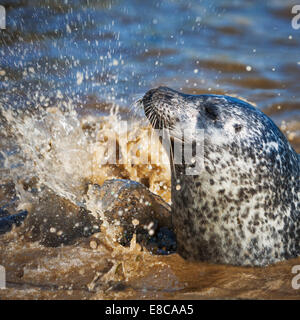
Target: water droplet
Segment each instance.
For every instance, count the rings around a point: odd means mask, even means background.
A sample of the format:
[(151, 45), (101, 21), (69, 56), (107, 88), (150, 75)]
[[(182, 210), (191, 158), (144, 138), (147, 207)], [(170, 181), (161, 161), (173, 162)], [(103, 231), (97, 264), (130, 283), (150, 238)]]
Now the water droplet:
[(135, 226), (139, 225), (139, 220), (137, 219), (133, 219), (132, 222), (133, 225)]

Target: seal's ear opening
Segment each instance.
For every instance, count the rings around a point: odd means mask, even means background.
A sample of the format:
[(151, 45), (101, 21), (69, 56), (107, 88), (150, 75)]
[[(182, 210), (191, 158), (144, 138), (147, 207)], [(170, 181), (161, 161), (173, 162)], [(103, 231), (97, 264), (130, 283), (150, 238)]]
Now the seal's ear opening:
[(240, 124), (234, 124), (233, 126), (235, 130), (236, 133), (240, 132), (242, 129), (242, 125)]

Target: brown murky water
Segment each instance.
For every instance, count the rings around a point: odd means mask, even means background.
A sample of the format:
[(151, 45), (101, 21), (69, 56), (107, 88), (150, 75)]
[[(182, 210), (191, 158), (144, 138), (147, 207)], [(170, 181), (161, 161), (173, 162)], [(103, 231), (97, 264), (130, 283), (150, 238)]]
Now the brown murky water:
[[(170, 201), (170, 174), (168, 166), (163, 163), (150, 167), (139, 162), (146, 150), (144, 145), (137, 153), (136, 145), (143, 142), (147, 134), (147, 124), (140, 121), (139, 115), (128, 111), (132, 102), (149, 88), (163, 84), (192, 94), (211, 93), (234, 95), (253, 102), (275, 121), (299, 154), (300, 150), (299, 61), (300, 31), (292, 30), (290, 23), (290, 10), (292, 2), (270, 1), (264, 3), (249, 1), (171, 1), (155, 4), (133, 1), (125, 6), (122, 1), (86, 2), (75, 1), (62, 5), (54, 1), (25, 3), (21, 1), (7, 6), (7, 29), (0, 35), (0, 105), (1, 115), (0, 148), (0, 207), (14, 213), (22, 209), (32, 210), (45, 185), (63, 201), (69, 201), (75, 208), (85, 204), (86, 185), (90, 183), (102, 184), (107, 179), (118, 178), (135, 180), (144, 184), (166, 201)], [(108, 226), (104, 231), (79, 239), (76, 243), (59, 247), (47, 247), (22, 236), (16, 228), (0, 237), (0, 264), (6, 268), (6, 289), (0, 291), (0, 299), (300, 299), (300, 291), (292, 288), (293, 266), (300, 265), (300, 258), (261, 268), (239, 267), (189, 262), (174, 254), (164, 256), (151, 254), (133, 239), (129, 247), (120, 246), (112, 237), (113, 229)], [(134, 165), (99, 165), (107, 150), (107, 142), (120, 121), (120, 117), (131, 121), (129, 142), (119, 141), (119, 149), (127, 151)], [(89, 210), (95, 213), (92, 205)]]
[[(19, 228), (15, 228), (10, 232), (1, 236), (0, 261), (6, 269), (7, 279), (7, 289), (0, 291), (0, 299), (216, 299), (250, 299), (299, 299), (299, 290), (292, 289), (292, 280), (295, 275), (292, 271), (292, 266), (300, 264), (300, 258), (261, 268), (239, 267), (201, 263), (194, 263), (186, 261), (176, 254), (165, 256), (153, 255), (132, 240), (130, 247), (124, 247), (111, 239), (108, 235), (113, 233), (112, 228), (80, 240), (74, 244), (56, 248), (46, 247), (36, 242), (31, 242), (18, 233)], [(168, 166), (163, 164), (154, 169), (149, 170), (148, 165), (118, 166), (105, 165), (100, 168), (96, 165), (108, 142), (104, 139), (101, 143), (97, 143), (93, 154), (91, 164), (93, 168), (90, 182), (102, 184), (106, 179), (115, 178), (127, 178), (140, 181), (148, 177), (150, 189), (163, 197), (166, 201), (170, 201), (170, 183)], [(98, 134), (108, 136), (112, 132), (110, 128), (114, 120), (114, 116), (98, 119), (103, 124)], [(2, 185), (1, 201), (8, 201), (14, 192), (14, 185)], [(136, 137), (142, 140), (143, 134), (148, 131), (138, 126), (133, 126), (138, 133)], [(135, 142), (130, 141), (126, 147), (137, 163), (139, 156), (130, 152)], [(88, 126), (86, 118), (82, 123), (86, 131)], [(120, 139), (120, 149), (125, 148)], [(44, 157), (50, 151), (45, 151)], [(52, 206), (49, 198), (48, 205)], [(46, 175), (54, 172), (50, 170)], [(26, 203), (27, 209), (30, 204)]]
[(16, 239), (2, 239), (2, 243), (6, 247), (1, 249), (1, 258), (5, 263), (8, 278), (7, 289), (0, 291), (1, 299), (146, 299), (299, 299), (299, 291), (292, 288), (292, 279), (295, 275), (291, 273), (292, 266), (299, 265), (300, 260), (296, 259), (263, 268), (238, 267), (218, 265), (211, 265), (204, 263), (192, 263), (185, 261), (176, 254), (165, 256), (156, 256), (141, 251), (138, 245), (126, 250), (118, 248), (113, 249), (102, 246), (98, 249), (93, 250), (84, 242), (77, 246), (68, 246), (61, 248), (46, 248), (31, 244), (21, 242), (12, 244)]

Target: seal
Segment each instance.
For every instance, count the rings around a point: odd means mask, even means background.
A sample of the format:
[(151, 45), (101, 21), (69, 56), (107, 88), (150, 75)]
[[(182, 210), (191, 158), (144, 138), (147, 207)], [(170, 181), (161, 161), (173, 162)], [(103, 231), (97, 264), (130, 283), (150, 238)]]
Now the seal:
[[(299, 187), (300, 158), (278, 127), (261, 111), (250, 104), (230, 96), (218, 95), (190, 95), (181, 93), (166, 87), (148, 90), (140, 102), (153, 129), (168, 129), (171, 140), (171, 150), (170, 155), (172, 187), (172, 220), (177, 240), (177, 252), (186, 259), (206, 262), (239, 265), (263, 266), (300, 255), (300, 185)], [(198, 174), (190, 175), (186, 174), (189, 159), (183, 159), (182, 163), (177, 164), (173, 161), (174, 151), (174, 141), (182, 141), (183, 147), (189, 142), (197, 143), (202, 142), (204, 152), (194, 157), (198, 162), (202, 159), (203, 166)], [(196, 129), (204, 134), (184, 136), (185, 128)]]

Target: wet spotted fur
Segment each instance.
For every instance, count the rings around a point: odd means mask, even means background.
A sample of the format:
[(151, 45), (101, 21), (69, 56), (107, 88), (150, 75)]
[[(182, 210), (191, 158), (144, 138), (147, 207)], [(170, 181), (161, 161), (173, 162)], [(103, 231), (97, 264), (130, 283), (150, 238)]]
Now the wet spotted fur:
[(228, 96), (208, 95), (186, 95), (165, 87), (149, 90), (142, 100), (146, 116), (156, 129), (169, 128), (171, 137), (178, 135), (178, 130), (190, 127), (204, 130), (204, 168), (199, 175), (185, 175), (186, 165), (175, 164), (172, 173), (172, 218), (177, 238), (178, 253), (187, 259), (238, 265), (265, 265), (300, 255), (300, 181), (299, 177), (300, 167), (300, 155), (298, 155), (278, 128), (264, 113), (246, 102)]

